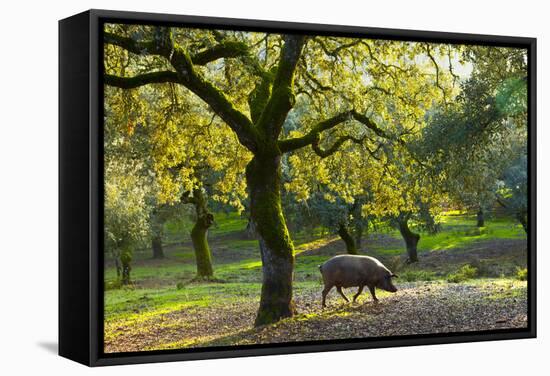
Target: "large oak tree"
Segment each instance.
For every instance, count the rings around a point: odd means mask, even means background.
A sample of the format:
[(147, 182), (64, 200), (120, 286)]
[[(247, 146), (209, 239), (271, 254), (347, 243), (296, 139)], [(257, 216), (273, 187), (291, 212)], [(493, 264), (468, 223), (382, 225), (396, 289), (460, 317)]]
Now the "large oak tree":
[(286, 225), (281, 204), (281, 170), (284, 157), (308, 146), (319, 156), (327, 157), (350, 143), (365, 144), (370, 149), (382, 143), (402, 143), (423, 119), (427, 110), (434, 101), (448, 101), (453, 94), (450, 78), (440, 66), (446, 57), (452, 60), (452, 48), (446, 45), (299, 35), (290, 35), (126, 25), (107, 25), (103, 36), (107, 52), (131, 55), (135, 63), (123, 70), (107, 66), (104, 79), (106, 85), (128, 90), (150, 85), (176, 85), (184, 89), (185, 94), (200, 98), (208, 107), (204, 117), (216, 116), (232, 130), (240, 143), (252, 155), (245, 170), (251, 217), (258, 235), (262, 261), (263, 279), (260, 304), (255, 325), (269, 324), (295, 313), (292, 295), (294, 247)]

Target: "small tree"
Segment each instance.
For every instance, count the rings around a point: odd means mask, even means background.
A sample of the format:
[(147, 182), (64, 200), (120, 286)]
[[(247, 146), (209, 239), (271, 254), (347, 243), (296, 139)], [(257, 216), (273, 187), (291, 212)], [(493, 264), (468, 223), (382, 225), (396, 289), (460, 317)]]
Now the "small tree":
[(192, 204), (195, 209), (195, 223), (191, 231), (191, 237), (195, 253), (197, 269), (197, 278), (200, 279), (204, 278), (209, 279), (213, 277), (213, 272), (211, 251), (208, 242), (207, 237), (208, 231), (214, 222), (214, 215), (208, 210), (206, 198), (202, 188), (195, 188), (192, 193), (188, 191), (183, 194), (181, 200), (182, 203)]
[(325, 191), (314, 192), (307, 201), (311, 216), (316, 217), (317, 221), (323, 226), (327, 228), (332, 232), (338, 234), (344, 243), (348, 254), (358, 254), (358, 248), (350, 228), (352, 220), (352, 214), (353, 204), (346, 203), (344, 200), (331, 192)]
[(127, 286), (131, 281), (131, 263), (134, 249), (142, 245), (147, 238), (149, 229), (148, 222), (150, 208), (146, 203), (147, 191), (135, 174), (110, 161), (105, 164), (106, 178), (105, 184), (104, 229), (105, 250), (111, 254), (115, 261), (117, 276), (122, 284)]

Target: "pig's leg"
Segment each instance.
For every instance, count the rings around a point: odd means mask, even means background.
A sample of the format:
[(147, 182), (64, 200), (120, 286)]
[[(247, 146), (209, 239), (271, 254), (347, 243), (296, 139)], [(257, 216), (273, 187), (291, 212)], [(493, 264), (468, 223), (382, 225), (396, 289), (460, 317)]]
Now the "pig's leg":
[(349, 302), (349, 300), (344, 294), (342, 290), (342, 287), (341, 286), (337, 286), (337, 290), (339, 294), (343, 297), (346, 302)]
[(322, 292), (322, 307), (326, 307), (325, 300), (327, 295), (332, 288), (334, 286), (330, 285), (326, 285)]
[(378, 300), (378, 299), (375, 294), (375, 287), (373, 286), (369, 286), (369, 290), (371, 294), (374, 301), (377, 302)]
[(355, 294), (353, 298), (353, 302), (357, 301), (356, 300), (362, 292), (364, 288), (364, 287), (365, 286), (361, 285), (358, 290), (356, 294)]

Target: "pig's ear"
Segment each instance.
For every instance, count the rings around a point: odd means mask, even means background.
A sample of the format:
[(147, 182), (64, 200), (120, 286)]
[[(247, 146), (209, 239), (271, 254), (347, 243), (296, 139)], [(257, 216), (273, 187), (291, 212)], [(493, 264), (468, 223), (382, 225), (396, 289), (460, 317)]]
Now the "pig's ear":
[(395, 278), (399, 278), (398, 275), (392, 273), (391, 277)]

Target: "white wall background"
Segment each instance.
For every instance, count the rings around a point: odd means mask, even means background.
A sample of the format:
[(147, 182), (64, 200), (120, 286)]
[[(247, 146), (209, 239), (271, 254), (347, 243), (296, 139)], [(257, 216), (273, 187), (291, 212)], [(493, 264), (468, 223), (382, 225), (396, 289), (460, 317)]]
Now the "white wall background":
[[(278, 0), (274, 1), (216, 0), (173, 1), (163, 0), (104, 0), (72, 2), (36, 2), (17, 0), (1, 2), (0, 61), (0, 201), (0, 279), (0, 373), (4, 375), (30, 374), (37, 372), (60, 375), (100, 374), (117, 375), (185, 374), (190, 375), (289, 375), (301, 373), (309, 375), (381, 374), (434, 375), (540, 375), (548, 364), (549, 344), (548, 297), (549, 285), (549, 240), (544, 233), (550, 224), (546, 212), (550, 209), (548, 196), (545, 191), (549, 180), (546, 168), (550, 163), (550, 151), (543, 146), (550, 140), (545, 115), (548, 98), (549, 41), (548, 10), (544, 9), (544, 1), (511, 1), (485, 2), (477, 0), (443, 1), (400, 0), (384, 1), (351, 0), (321, 1)], [(129, 366), (89, 369), (55, 355), (57, 336), (57, 20), (90, 8), (96, 8), (244, 18), (476, 33), (538, 37), (538, 146), (539, 224), (540, 234), (538, 251), (539, 339), (355, 351)]]

